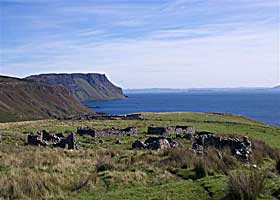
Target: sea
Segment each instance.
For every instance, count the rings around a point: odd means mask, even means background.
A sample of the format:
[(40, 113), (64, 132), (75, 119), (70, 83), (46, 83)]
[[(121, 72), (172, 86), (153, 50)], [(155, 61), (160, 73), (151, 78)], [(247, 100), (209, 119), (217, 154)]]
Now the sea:
[(231, 113), (240, 115), (264, 122), (271, 125), (280, 126), (280, 92), (187, 92), (165, 93), (156, 92), (154, 93), (127, 93), (128, 98), (123, 99), (99, 101), (88, 101), (83, 103), (87, 106), (90, 107), (93, 111), (116, 115), (121, 114), (126, 114), (140, 112), (208, 112)]

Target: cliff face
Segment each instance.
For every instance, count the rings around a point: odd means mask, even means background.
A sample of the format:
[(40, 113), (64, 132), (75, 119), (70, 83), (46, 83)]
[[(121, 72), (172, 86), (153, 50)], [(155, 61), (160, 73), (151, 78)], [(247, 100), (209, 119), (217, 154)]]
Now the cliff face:
[(0, 76), (0, 122), (9, 121), (21, 120), (50, 118), (55, 117), (61, 117), (80, 114), (90, 113), (91, 111), (87, 108), (80, 104), (71, 94), (68, 89), (60, 85), (50, 85), (50, 84), (14, 78), (8, 77)]
[(35, 75), (27, 77), (26, 79), (32, 80), (54, 84), (60, 84), (69, 89), (73, 96), (75, 96), (79, 101), (98, 100), (120, 99), (125, 97), (121, 88), (116, 86), (110, 82), (104, 74), (91, 73), (87, 74), (80, 74), (47, 74)]

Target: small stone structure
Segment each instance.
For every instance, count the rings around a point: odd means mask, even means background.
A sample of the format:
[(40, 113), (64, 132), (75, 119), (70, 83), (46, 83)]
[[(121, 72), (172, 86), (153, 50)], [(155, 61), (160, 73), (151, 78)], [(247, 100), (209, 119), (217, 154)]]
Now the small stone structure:
[(79, 136), (88, 135), (94, 137), (95, 137), (95, 130), (88, 127), (78, 127), (77, 129), (77, 133)]
[(71, 133), (66, 137), (65, 138), (63, 134), (51, 134), (44, 130), (43, 131), (39, 131), (35, 134), (33, 133), (27, 135), (26, 140), (26, 145), (43, 146), (57, 147), (64, 148), (72, 149), (76, 149), (78, 148), (76, 140), (76, 137), (74, 133)]
[(90, 135), (90, 136), (95, 138), (96, 137), (116, 136), (127, 136), (134, 135), (138, 132), (137, 131), (135, 127), (129, 127), (122, 129), (111, 128), (107, 129), (102, 129), (100, 130), (94, 129), (87, 127), (79, 127), (81, 128), (77, 128), (77, 134), (81, 136), (86, 135)]
[(132, 149), (147, 149), (156, 150), (170, 148), (174, 148), (178, 146), (178, 143), (174, 140), (172, 138), (158, 137), (150, 137), (144, 142), (139, 141), (141, 140), (136, 140), (136, 141), (132, 143)]
[(53, 147), (67, 148), (70, 149), (78, 149), (75, 135), (74, 133), (70, 133), (66, 138), (60, 138), (62, 139), (58, 142), (53, 144)]
[(30, 145), (39, 146), (46, 146), (49, 144), (45, 141), (42, 141), (40, 135), (31, 133), (32, 134), (28, 134), (26, 138), (26, 144)]
[(157, 135), (166, 135), (174, 133), (179, 134), (194, 134), (195, 132), (195, 131), (194, 127), (190, 126), (165, 126), (161, 127), (148, 127), (148, 134)]
[(139, 140), (136, 140), (136, 141), (132, 143), (132, 149), (145, 149), (146, 147), (146, 145), (144, 144), (145, 143)]

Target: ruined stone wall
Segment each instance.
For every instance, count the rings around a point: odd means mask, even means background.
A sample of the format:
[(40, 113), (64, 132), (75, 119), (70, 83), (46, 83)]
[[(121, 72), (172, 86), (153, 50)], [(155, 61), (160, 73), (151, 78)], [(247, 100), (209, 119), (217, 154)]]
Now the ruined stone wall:
[(180, 134), (184, 134), (188, 133), (193, 134), (195, 133), (195, 131), (194, 127), (190, 126), (165, 126), (161, 127), (148, 127), (148, 134), (155, 135), (166, 135), (174, 133)]
[(90, 128), (89, 127), (85, 127), (83, 128), (78, 128), (77, 130), (77, 134), (81, 136), (84, 135), (89, 135), (93, 137), (100, 137), (117, 136), (127, 136), (134, 135), (138, 132), (137, 131), (135, 127), (128, 127), (124, 129), (118, 129), (114, 128), (102, 129), (99, 130)]

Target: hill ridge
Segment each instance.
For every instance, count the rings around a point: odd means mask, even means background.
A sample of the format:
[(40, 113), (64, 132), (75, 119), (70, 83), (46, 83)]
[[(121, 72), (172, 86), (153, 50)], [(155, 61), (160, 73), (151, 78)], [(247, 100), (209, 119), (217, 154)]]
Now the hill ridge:
[(98, 100), (121, 99), (125, 97), (121, 88), (116, 86), (111, 82), (109, 80), (105, 74), (93, 73), (51, 73), (47, 74), (32, 75), (25, 78), (28, 80), (32, 80), (41, 82), (45, 82), (51, 84), (60, 84), (69, 89), (73, 96), (80, 101)]
[(35, 81), (16, 78), (5, 76), (0, 76), (0, 122), (23, 120), (36, 119), (40, 119), (60, 117), (76, 114), (84, 114), (92, 112), (87, 108), (78, 102), (71, 94), (69, 90), (64, 87), (60, 85), (52, 85)]

